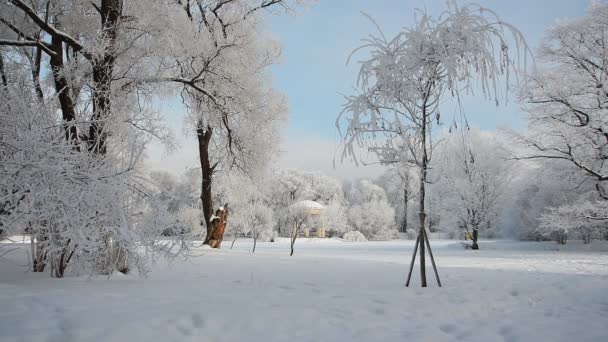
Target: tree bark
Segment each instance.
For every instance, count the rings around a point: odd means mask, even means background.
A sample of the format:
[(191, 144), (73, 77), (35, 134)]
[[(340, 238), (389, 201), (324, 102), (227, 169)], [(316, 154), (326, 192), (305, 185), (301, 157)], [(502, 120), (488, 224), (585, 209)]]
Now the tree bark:
[(209, 146), (213, 131), (211, 126), (203, 127), (202, 122), (199, 121), (197, 128), (197, 133), (199, 152), (199, 159), (201, 167), (201, 175), (202, 179), (201, 186), (201, 197), (203, 214), (206, 225), (207, 236), (203, 244), (207, 244), (210, 236), (211, 224), (210, 219), (213, 213), (212, 194), (212, 179), (214, 168), (214, 166), (211, 166), (209, 154)]
[(291, 237), (290, 250), (290, 256), (293, 256), (294, 252), (294, 247), (295, 243), (298, 233), (299, 230), (296, 223), (294, 226), (293, 232)]
[(472, 247), (470, 247), (474, 250), (478, 250), (479, 249), (478, 242), (478, 228), (473, 228), (472, 237)]
[(407, 233), (408, 219), (408, 208), (409, 194), (407, 186), (405, 183), (404, 188), (404, 209), (403, 216), (401, 224), (401, 232), (405, 233), (406, 231)]
[(419, 199), (419, 217), (420, 223), (419, 232), (420, 240), (419, 238), (420, 261), (421, 287), (427, 287), (425, 257), (425, 244), (424, 240), (426, 212), (425, 211), (425, 188), (427, 176), (427, 164), (428, 160), (426, 143), (427, 121), (426, 105), (425, 105), (422, 112), (421, 137), (421, 144), (422, 152), (420, 170)]
[(69, 93), (69, 84), (63, 72), (64, 64), (63, 57), (62, 40), (54, 35), (51, 40), (51, 44), (50, 49), (55, 53), (50, 56), (50, 64), (52, 72), (55, 88), (62, 113), (62, 118), (64, 122), (65, 132), (67, 141), (76, 142), (78, 137), (77, 132), (77, 127), (71, 123), (76, 120), (74, 102)]
[(40, 82), (40, 75), (42, 55), (42, 50), (38, 47), (34, 47), (34, 58), (31, 72), (32, 74), (32, 79), (37, 97), (41, 103), (44, 101), (44, 94)]
[(123, 0), (102, 0), (100, 5), (97, 9), (101, 17), (102, 31), (103, 39), (106, 46), (102, 54), (94, 58), (92, 62), (93, 66), (93, 80), (94, 84), (93, 95), (93, 114), (88, 137), (89, 151), (102, 155), (106, 153), (106, 133), (104, 133), (104, 128), (103, 121), (111, 110), (111, 90), (115, 60), (115, 53), (114, 49), (119, 22), (122, 15)]
[(8, 80), (5, 71), (4, 66), (4, 62), (2, 54), (0, 54), (0, 76), (3, 88), (8, 86)]

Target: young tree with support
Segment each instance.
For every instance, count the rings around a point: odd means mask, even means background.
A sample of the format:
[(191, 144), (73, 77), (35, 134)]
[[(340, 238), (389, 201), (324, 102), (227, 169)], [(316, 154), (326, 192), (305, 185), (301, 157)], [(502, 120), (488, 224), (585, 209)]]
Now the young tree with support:
[[(449, 2), (448, 7), (440, 16), (434, 17), (424, 12), (420, 12), (413, 27), (400, 32), (389, 40), (378, 25), (368, 16), (377, 29), (377, 33), (369, 36), (351, 55), (361, 51), (369, 51), (369, 57), (361, 61), (355, 95), (347, 96), (343, 110), (337, 118), (336, 125), (344, 140), (342, 159), (350, 157), (357, 162), (356, 149), (363, 147), (377, 156), (379, 162), (383, 164), (406, 162), (419, 169), (419, 231), (406, 285), (409, 285), (416, 255), (420, 251), (420, 270), (422, 287), (427, 287), (425, 252), (428, 248), (439, 287), (441, 286), (425, 227), (426, 218), (425, 199), (428, 169), (435, 143), (433, 139), (433, 128), (440, 125), (440, 103), (448, 96), (459, 106), (460, 114), (464, 115), (460, 100), (462, 95), (471, 95), (478, 87), (485, 97), (498, 103), (508, 91), (510, 74), (521, 62), (525, 67), (525, 59), (529, 50), (521, 33), (511, 25), (501, 20), (494, 11), (475, 5), (458, 6), (455, 2)], [(504, 79), (504, 88), (499, 85), (499, 79)], [(516, 48), (513, 52), (510, 45), (513, 41)], [(523, 63), (519, 58), (523, 49)]]

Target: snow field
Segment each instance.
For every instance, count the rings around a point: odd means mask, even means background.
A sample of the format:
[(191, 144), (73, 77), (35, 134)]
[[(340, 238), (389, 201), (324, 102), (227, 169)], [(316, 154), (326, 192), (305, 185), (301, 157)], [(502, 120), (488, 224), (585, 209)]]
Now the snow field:
[(22, 271), (26, 256), (15, 252), (0, 260), (0, 299), (3, 309), (0, 315), (0, 341), (336, 341), (340, 340), (363, 341), (395, 340), (434, 341), (605, 341), (608, 337), (608, 259), (606, 253), (583, 250), (584, 246), (572, 251), (554, 251), (551, 243), (482, 242), (480, 251), (465, 251), (450, 241), (432, 241), (444, 288), (437, 288), (431, 271), (427, 272), (430, 288), (420, 289), (417, 268), (410, 289), (403, 286), (413, 246), (412, 241), (346, 243), (336, 240), (301, 239), (296, 242), (295, 256), (288, 257), (289, 242), (259, 243), (255, 254), (250, 254), (251, 240), (238, 240), (233, 250), (196, 249), (194, 257), (169, 264), (162, 262), (155, 265), (147, 278), (119, 275), (108, 277), (68, 277), (62, 280)]

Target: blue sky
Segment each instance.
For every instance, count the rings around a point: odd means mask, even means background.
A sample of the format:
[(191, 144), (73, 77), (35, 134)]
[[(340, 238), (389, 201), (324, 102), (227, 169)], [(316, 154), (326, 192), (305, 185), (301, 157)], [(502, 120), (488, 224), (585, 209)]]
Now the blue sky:
[[(338, 136), (334, 124), (343, 102), (341, 94), (351, 94), (356, 77), (357, 67), (356, 59), (347, 66), (345, 62), (351, 51), (359, 45), (360, 39), (374, 31), (373, 25), (361, 15), (361, 11), (368, 13), (376, 20), (389, 37), (397, 33), (400, 28), (412, 26), (415, 8), (426, 9), (429, 13), (437, 14), (445, 8), (446, 0), (321, 0), (292, 15), (267, 15), (267, 31), (282, 43), (283, 51), (282, 64), (273, 67), (274, 86), (289, 96), (289, 122), (284, 130), (284, 139), (279, 166), (325, 172), (343, 178), (353, 178), (362, 176), (375, 177), (382, 171), (379, 167), (356, 167), (350, 163), (331, 165), (337, 146)], [(523, 33), (532, 49), (536, 47), (545, 32), (556, 20), (582, 16), (590, 4), (590, 0), (481, 0), (476, 3), (494, 10), (506, 21), (516, 26)], [(465, 110), (471, 124), (485, 130), (494, 130), (501, 127), (525, 128), (525, 121), (517, 103), (513, 100), (507, 105), (498, 107), (479, 96), (465, 100)], [(183, 148), (152, 163), (157, 166), (170, 165), (182, 168), (196, 165), (196, 155), (193, 151), (193, 137), (178, 138)], [(177, 136), (182, 133), (177, 126)], [(168, 157), (179, 161), (171, 162)]]

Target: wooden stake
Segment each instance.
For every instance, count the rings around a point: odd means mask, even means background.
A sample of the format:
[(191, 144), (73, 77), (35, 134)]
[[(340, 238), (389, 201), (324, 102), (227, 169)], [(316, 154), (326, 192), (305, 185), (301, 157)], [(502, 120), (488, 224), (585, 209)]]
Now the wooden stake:
[(409, 285), (415, 261), (419, 243), (420, 239), (420, 236), (418, 235), (415, 245), (415, 248), (412, 257), (409, 269), (409, 271), (405, 287), (409, 287)]
[(438, 285), (440, 288), (442, 286), (441, 283), (436, 266), (431, 248), (428, 238), (427, 233), (426, 235), (426, 230), (424, 230), (424, 239), (426, 243), (431, 260), (431, 261), (434, 271)]

